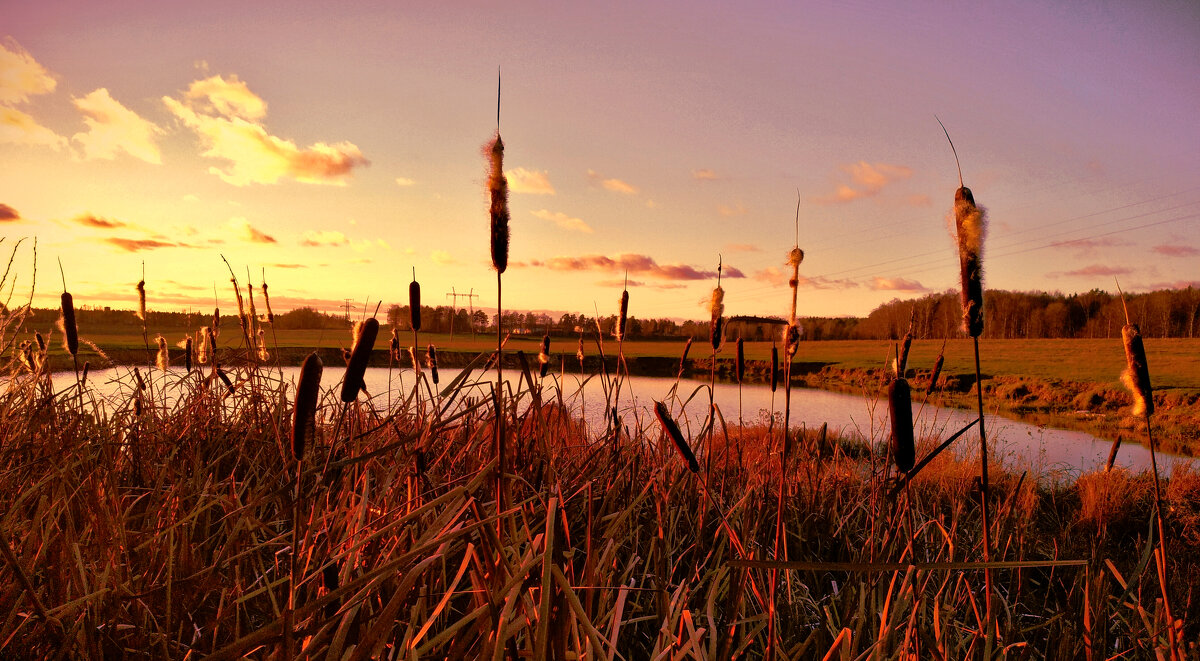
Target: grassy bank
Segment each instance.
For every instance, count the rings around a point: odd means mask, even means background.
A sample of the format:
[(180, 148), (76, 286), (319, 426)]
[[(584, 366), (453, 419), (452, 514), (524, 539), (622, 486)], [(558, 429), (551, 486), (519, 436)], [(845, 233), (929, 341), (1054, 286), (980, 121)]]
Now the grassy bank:
[[(289, 451), (293, 390), (264, 370), (254, 370), (230, 354), (222, 359), (232, 387), (207, 372), (181, 376), (151, 370), (114, 400), (98, 400), (87, 385), (51, 392), (43, 374), (10, 379), (0, 396), (0, 528), (13, 552), (0, 581), (0, 603), (16, 604), (0, 625), (3, 653), (18, 657), (181, 658), (188, 656), (329, 658), (760, 658), (770, 645), (780, 658), (975, 658), (1014, 654), (1032, 658), (1147, 657), (1166, 649), (1165, 621), (1150, 549), (1151, 478), (1118, 472), (1086, 475), (1076, 484), (1044, 487), (1034, 478), (991, 468), (992, 560), (1016, 564), (993, 565), (995, 631), (987, 636), (981, 545), (977, 465), (939, 456), (899, 491), (884, 456), (816, 434), (794, 439), (791, 460), (781, 468), (779, 429), (723, 427), (686, 439), (703, 467), (691, 473), (655, 422), (624, 419), (611, 429), (585, 430), (554, 404), (554, 393), (522, 385), (498, 414), (489, 401), (459, 402), (462, 384), (398, 392), (343, 406), (335, 383), (322, 384), (314, 440), (298, 463)], [(1200, 566), (1200, 474), (1179, 471), (1166, 482), (1169, 592), (1178, 629), (1189, 642), (1200, 636), (1200, 611), (1194, 607)], [(498, 421), (508, 469), (499, 475), (495, 456)], [(756, 563), (774, 560), (793, 562), (779, 572)], [(588, 388), (609, 388), (600, 376)]]

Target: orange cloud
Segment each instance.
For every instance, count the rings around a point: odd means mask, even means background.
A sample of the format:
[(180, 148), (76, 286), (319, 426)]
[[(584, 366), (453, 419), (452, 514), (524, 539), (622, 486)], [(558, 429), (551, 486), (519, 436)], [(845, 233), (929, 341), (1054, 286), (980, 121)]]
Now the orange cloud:
[(112, 98), (106, 88), (100, 88), (81, 98), (72, 99), (74, 104), (84, 117), (88, 130), (74, 135), (71, 140), (81, 144), (86, 159), (96, 159), (113, 160), (120, 151), (149, 163), (161, 164), (161, 155), (154, 139), (164, 132), (156, 125), (142, 118)]
[(186, 244), (167, 242), (154, 239), (133, 239), (114, 237), (107, 237), (101, 240), (128, 252), (137, 252), (162, 248), (185, 247), (193, 247)]
[(706, 168), (692, 170), (691, 174), (694, 180), (716, 180), (718, 177), (714, 170)]
[(128, 224), (122, 222), (97, 216), (89, 213), (90, 214), (82, 214), (72, 219), (73, 222), (89, 227), (105, 229), (114, 229), (124, 227)]
[(927, 287), (917, 281), (898, 277), (894, 278), (874, 277), (872, 280), (871, 289), (879, 291), (891, 291), (924, 292), (929, 291)]
[[(532, 260), (526, 266), (545, 268), (558, 271), (602, 271), (617, 272), (626, 271), (630, 273), (667, 280), (697, 280), (712, 279), (716, 277), (716, 271), (703, 270), (689, 265), (677, 264), (659, 264), (649, 255), (625, 253), (612, 258), (602, 255), (587, 255), (576, 257), (564, 256), (554, 257), (547, 260)], [(725, 278), (741, 278), (746, 277), (738, 268), (725, 266), (722, 273)]]
[(301, 150), (294, 142), (270, 135), (255, 115), (261, 110), (249, 97), (253, 96), (242, 82), (233, 77), (228, 82), (217, 76), (193, 84), (182, 100), (164, 96), (162, 101), (181, 122), (196, 133), (204, 150), (202, 156), (228, 162), (224, 168), (212, 167), (208, 171), (231, 185), (272, 184), (287, 178), (301, 182), (344, 185), (355, 168), (370, 164), (356, 145), (346, 142), (331, 144), (319, 142)]
[(734, 205), (728, 205), (722, 204), (718, 205), (717, 210), (720, 215), (727, 217), (743, 216), (747, 214), (747, 210), (741, 203)]
[(535, 217), (552, 222), (564, 229), (579, 231), (585, 233), (593, 233), (593, 229), (582, 219), (569, 216), (561, 212), (552, 212), (545, 209), (531, 212)]
[(1132, 269), (1125, 267), (1116, 267), (1099, 264), (1093, 264), (1075, 270), (1046, 274), (1051, 277), (1059, 275), (1073, 277), (1108, 277), (1120, 275), (1126, 275), (1132, 273)]
[(832, 194), (814, 199), (819, 203), (844, 203), (878, 194), (885, 186), (898, 180), (905, 179), (912, 175), (912, 169), (905, 166), (882, 163), (861, 162), (844, 165), (838, 169), (849, 176), (851, 184), (839, 183)]
[(1191, 246), (1172, 244), (1154, 245), (1151, 250), (1156, 253), (1172, 257), (1187, 257), (1200, 255), (1200, 249)]
[(310, 230), (305, 232), (301, 241), (301, 245), (313, 247), (328, 246), (334, 247), (347, 245), (350, 241), (343, 232), (332, 230), (314, 231)]
[(0, 107), (0, 143), (41, 146), (47, 146), (57, 150), (64, 148), (67, 144), (67, 140), (53, 131), (39, 124), (32, 116), (10, 107)]
[(19, 213), (12, 207), (6, 204), (0, 203), (0, 222), (13, 222), (21, 220)]
[(277, 239), (254, 227), (244, 217), (235, 217), (230, 219), (229, 226), (233, 229), (235, 237), (242, 241), (253, 243), (272, 244), (277, 243)]
[(505, 175), (508, 181), (510, 191), (514, 193), (541, 195), (555, 195), (556, 191), (548, 178), (547, 171), (529, 170), (522, 168), (505, 171)]
[(622, 180), (615, 178), (607, 178), (593, 170), (588, 170), (587, 173), (589, 178), (600, 185), (604, 189), (613, 192), (629, 195), (634, 195), (638, 193), (638, 188)]

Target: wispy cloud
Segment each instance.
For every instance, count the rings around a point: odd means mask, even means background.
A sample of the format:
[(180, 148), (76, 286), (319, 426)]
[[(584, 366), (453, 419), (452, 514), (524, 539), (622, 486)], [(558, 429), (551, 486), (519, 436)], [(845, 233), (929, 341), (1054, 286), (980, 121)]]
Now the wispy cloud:
[(0, 43), (0, 104), (13, 105), (26, 102), (30, 97), (53, 92), (58, 84), (55, 78), (25, 50), (9, 37)]
[[(355, 168), (370, 164), (357, 146), (348, 142), (332, 144), (318, 142), (306, 148), (299, 148), (294, 142), (271, 135), (260, 122), (259, 107), (248, 95), (261, 102), (242, 82), (233, 77), (228, 82), (218, 75), (204, 80), (194, 82), (181, 100), (164, 96), (162, 102), (183, 124), (195, 132), (204, 148), (202, 156), (228, 162), (224, 168), (212, 167), (209, 171), (232, 185), (243, 186), (255, 183), (270, 184), (286, 178), (301, 182), (344, 185)], [(265, 103), (261, 107), (265, 114)]]
[(630, 280), (626, 283), (625, 279), (617, 278), (597, 281), (596, 286), (608, 288), (622, 288), (626, 286), (631, 288), (642, 287), (659, 290), (666, 290), (685, 289), (690, 285), (677, 282), (662, 282), (656, 283), (637, 280)]
[(639, 189), (631, 184), (620, 179), (614, 178), (608, 178), (593, 170), (587, 170), (588, 178), (606, 190), (622, 194), (630, 195), (634, 195), (638, 193)]
[(552, 222), (564, 229), (579, 231), (585, 233), (593, 233), (593, 230), (586, 222), (579, 218), (569, 216), (561, 212), (552, 212), (545, 209), (531, 212), (535, 217)]
[[(812, 277), (801, 275), (798, 280), (798, 287), (805, 289), (828, 290), (834, 290), (855, 289), (860, 287), (859, 282), (848, 279), (831, 279), (820, 276)], [(791, 271), (775, 266), (771, 266), (754, 272), (752, 278), (779, 287), (788, 285), (791, 277)]]
[(270, 244), (278, 243), (276, 238), (252, 226), (246, 218), (242, 217), (235, 217), (230, 219), (229, 226), (233, 231), (234, 237), (241, 241), (253, 243)]
[(98, 216), (89, 213), (85, 213), (72, 218), (72, 222), (89, 227), (105, 229), (114, 229), (128, 226), (124, 222)]
[(530, 170), (523, 168), (516, 168), (505, 172), (510, 191), (514, 193), (540, 195), (555, 195), (556, 191), (549, 180), (547, 171), (535, 170)]
[(739, 203), (735, 205), (718, 204), (717, 210), (720, 215), (726, 217), (734, 217), (747, 215), (748, 211), (742, 204)]
[(718, 175), (714, 170), (706, 168), (699, 168), (691, 171), (691, 176), (697, 180), (714, 180), (718, 179)]
[(444, 250), (433, 250), (430, 255), (430, 259), (435, 263), (441, 265), (449, 265), (455, 263), (455, 261), (449, 252)]
[(308, 268), (308, 265), (304, 264), (294, 263), (274, 263), (266, 265), (273, 268), (288, 269), (299, 269)]
[(10, 107), (0, 107), (0, 143), (50, 147), (56, 150), (60, 150), (66, 147), (68, 143), (66, 139), (53, 131), (39, 124), (31, 115)]
[(409, 178), (401, 177), (397, 177), (395, 180), (396, 184), (401, 187), (410, 187), (415, 185), (415, 180)]
[(128, 252), (138, 252), (164, 248), (185, 247), (193, 247), (189, 245), (153, 239), (133, 239), (117, 237), (107, 237), (100, 240), (104, 242), (117, 247)]
[(1047, 273), (1047, 277), (1057, 277), (1061, 276), (1072, 277), (1109, 277), (1121, 275), (1128, 275), (1134, 271), (1127, 267), (1110, 266), (1101, 264), (1092, 264), (1079, 269), (1069, 271), (1055, 272)]
[(300, 242), (302, 246), (317, 247), (324, 247), (329, 246), (334, 247), (348, 245), (349, 239), (343, 232), (334, 230), (325, 230), (319, 231), (309, 230), (304, 233)]
[(74, 135), (71, 140), (81, 145), (85, 158), (111, 160), (122, 152), (139, 159), (154, 164), (161, 164), (161, 154), (155, 140), (164, 131), (155, 124), (144, 119), (114, 99), (106, 88), (100, 88), (81, 98), (74, 98), (73, 103), (83, 116), (88, 130)]
[(1200, 250), (1195, 247), (1187, 245), (1171, 244), (1154, 245), (1151, 249), (1153, 252), (1170, 257), (1188, 257), (1200, 255)]
[(12, 207), (6, 204), (0, 203), (0, 222), (13, 222), (21, 220), (20, 214)]
[[(618, 272), (627, 271), (631, 274), (667, 280), (695, 280), (714, 279), (717, 274), (715, 270), (705, 270), (690, 265), (678, 264), (659, 264), (649, 255), (624, 253), (613, 257), (592, 254), (575, 257), (567, 256), (554, 257), (547, 260), (531, 260), (527, 266), (546, 268), (557, 271), (595, 271)], [(744, 278), (744, 274), (737, 267), (725, 266), (722, 273), (724, 278)]]
[(891, 278), (877, 277), (872, 277), (871, 289), (879, 291), (925, 292), (930, 290), (918, 281), (899, 277)]
[(1049, 247), (1071, 253), (1080, 257), (1095, 255), (1099, 249), (1104, 248), (1126, 246), (1131, 244), (1127, 241), (1118, 237), (1108, 236), (1110, 237), (1088, 238), (1051, 243)]
[(815, 202), (829, 204), (844, 203), (876, 195), (887, 185), (898, 180), (905, 179), (912, 175), (912, 169), (905, 166), (877, 162), (871, 163), (861, 161), (857, 163), (842, 165), (839, 169), (843, 176), (848, 176), (850, 182), (838, 182), (833, 193), (815, 198)]

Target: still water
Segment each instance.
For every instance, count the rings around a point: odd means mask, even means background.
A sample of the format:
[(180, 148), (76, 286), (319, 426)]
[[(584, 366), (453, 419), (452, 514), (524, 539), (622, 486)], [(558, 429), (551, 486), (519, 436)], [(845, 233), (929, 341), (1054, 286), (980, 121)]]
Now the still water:
[[(986, 415), (985, 420), (991, 451), (989, 458), (1015, 470), (1028, 470), (1046, 480), (1060, 480), (1104, 467), (1112, 443), (1082, 432), (1037, 426), (995, 415)], [(791, 426), (817, 428), (827, 422), (830, 431), (881, 443), (887, 441), (887, 402), (873, 397), (797, 387), (792, 392)], [(684, 379), (677, 384), (673, 378), (635, 376), (622, 380), (619, 409), (623, 424), (630, 428), (650, 429), (657, 425), (653, 412), (654, 400), (665, 400), (686, 434), (701, 427), (709, 410), (709, 382)], [(726, 423), (765, 423), (772, 411), (782, 416), (784, 398), (782, 386), (774, 396), (766, 384), (738, 385), (718, 382), (712, 397)], [(600, 378), (569, 374), (548, 376), (542, 384), (543, 401), (561, 400), (596, 433), (604, 428), (604, 389)], [(914, 392), (913, 411), (917, 435), (945, 439), (976, 418), (972, 411), (923, 405), (921, 395)], [(364, 382), (376, 408), (385, 409), (390, 403), (394, 406), (410, 393), (415, 382), (412, 370), (368, 369)], [(93, 372), (88, 379), (89, 388), (99, 397), (128, 397), (135, 383), (131, 368), (120, 367)], [(1138, 443), (1123, 443), (1115, 462), (1136, 472), (1150, 469), (1150, 450)], [(496, 378), (494, 370), (487, 374), (472, 373), (462, 383), (459, 399), (489, 397)], [(170, 405), (179, 389), (182, 370), (173, 369), (167, 376), (155, 370), (152, 385)], [(428, 383), (428, 370), (421, 385), (421, 397), (425, 399), (443, 389), (459, 375), (459, 369), (442, 369), (438, 387)], [(974, 456), (978, 446), (978, 432), (974, 428), (958, 439), (950, 449), (964, 456)], [(1158, 452), (1159, 469), (1167, 474), (1174, 465), (1187, 462), (1200, 469), (1200, 460)], [(325, 388), (338, 388), (345, 369), (331, 366), (324, 369), (322, 384)], [(268, 372), (293, 384), (299, 376), (299, 367), (286, 367)], [(57, 391), (74, 385), (74, 374), (60, 373), (53, 375)], [(505, 369), (505, 376), (510, 388), (516, 389), (519, 370)], [(245, 371), (232, 369), (228, 373), (235, 382), (246, 376)]]

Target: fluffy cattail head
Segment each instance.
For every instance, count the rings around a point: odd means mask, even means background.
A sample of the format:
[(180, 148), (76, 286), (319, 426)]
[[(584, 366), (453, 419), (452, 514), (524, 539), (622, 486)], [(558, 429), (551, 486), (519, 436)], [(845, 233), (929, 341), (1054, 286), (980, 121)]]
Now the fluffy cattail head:
[(581, 365), (585, 358), (583, 338), (581, 333), (578, 341), (578, 345), (576, 357), (580, 361)]
[(64, 334), (64, 348), (73, 356), (77, 356), (79, 342), (72, 295), (64, 291), (61, 297), (61, 310), (60, 325)]
[(1122, 383), (1132, 392), (1134, 400), (1132, 415), (1137, 416), (1150, 416), (1154, 411), (1154, 406), (1147, 360), (1139, 327), (1135, 324), (1126, 324), (1122, 329), (1122, 337), (1128, 366), (1121, 376)]
[(161, 370), (167, 370), (169, 366), (169, 352), (166, 339), (162, 335), (158, 335), (156, 338), (158, 349), (156, 360), (156, 366)]
[(267, 348), (267, 344), (265, 336), (265, 332), (263, 329), (259, 328), (257, 332), (257, 356), (259, 361), (265, 361), (269, 360), (269, 354)]
[(800, 328), (798, 322), (788, 323), (784, 328), (784, 340), (785, 354), (789, 360), (793, 358), (797, 351), (800, 338)]
[(136, 287), (138, 295), (138, 308), (136, 312), (136, 315), (139, 320), (146, 322), (147, 315), (146, 310), (146, 302), (145, 281), (141, 280), (137, 283)]
[(210, 349), (209, 340), (211, 333), (210, 327), (205, 326), (200, 329), (198, 333), (198, 344), (197, 359), (200, 364), (207, 364)]
[(262, 284), (262, 292), (267, 312), (266, 319), (268, 323), (274, 323), (274, 317), (270, 303), (267, 284), (264, 280)]
[(984, 326), (982, 276), (982, 246), (986, 231), (986, 211), (976, 205), (970, 189), (961, 186), (956, 192), (954, 210), (955, 226), (960, 262), (961, 288), (961, 301), (963, 313), (963, 329), (972, 337), (980, 337)]
[(313, 352), (308, 355), (302, 365), (294, 404), (291, 446), (293, 456), (298, 462), (302, 459), (306, 444), (315, 436), (316, 424), (316, 415), (323, 364), (317, 353)]
[(540, 349), (538, 356), (538, 360), (540, 367), (539, 375), (542, 379), (547, 375), (549, 367), (550, 359), (549, 350), (550, 352), (550, 338), (548, 334), (543, 336)]
[(804, 251), (797, 247), (795, 247), (789, 251), (787, 261), (789, 265), (795, 268), (800, 266), (804, 258)]
[(677, 424), (671, 417), (664, 402), (655, 401), (655, 413), (664, 431), (672, 440), (678, 452), (693, 473), (698, 473), (700, 469), (699, 465), (691, 449), (684, 438)]
[(890, 451), (898, 469), (906, 472), (912, 469), (915, 459), (915, 450), (910, 389), (906, 379), (901, 377), (894, 380), (889, 386), (889, 407), (891, 426)]
[(436, 350), (434, 344), (429, 344), (427, 351), (426, 364), (430, 371), (432, 380), (434, 385), (438, 385), (439, 381), (438, 366)]
[(400, 342), (399, 341), (397, 328), (394, 325), (392, 328), (389, 348), (392, 359), (399, 361)]
[(415, 346), (409, 346), (407, 350), (409, 356), (411, 361), (412, 367), (415, 373), (419, 376), (421, 370), (420, 363), (417, 356)]
[(508, 183), (503, 171), (503, 159), (504, 145), (498, 132), (494, 139), (486, 148), (489, 164), (488, 186), (490, 198), (490, 230), (492, 263), (498, 273), (502, 273), (507, 269), (510, 235), (509, 224), (510, 216), (508, 206)]
[(355, 326), (354, 341), (353, 349), (350, 354), (340, 395), (341, 401), (347, 403), (355, 401), (358, 392), (364, 387), (363, 379), (378, 332), (379, 324), (375, 318), (369, 318)]
[(629, 295), (628, 290), (624, 290), (620, 298), (619, 305), (619, 313), (616, 325), (614, 329), (614, 335), (619, 342), (624, 339), (627, 325), (628, 315), (628, 309)]
[(420, 285), (415, 279), (415, 273), (414, 278), (409, 287), (409, 307), (410, 325), (413, 331), (418, 331), (421, 329), (421, 296)]

